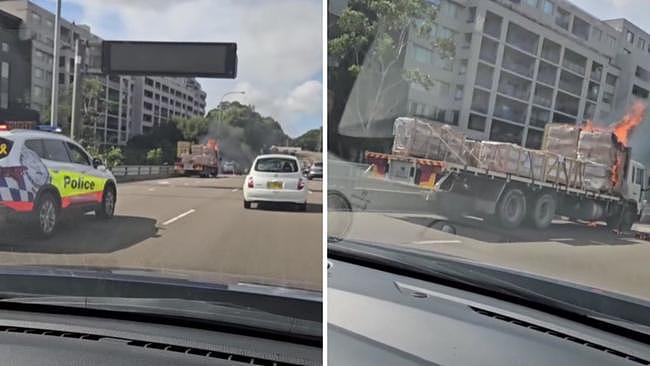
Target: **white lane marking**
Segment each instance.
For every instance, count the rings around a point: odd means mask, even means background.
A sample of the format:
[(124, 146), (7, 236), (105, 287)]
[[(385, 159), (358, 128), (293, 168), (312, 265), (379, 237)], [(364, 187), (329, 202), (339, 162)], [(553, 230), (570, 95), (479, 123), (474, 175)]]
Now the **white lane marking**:
[(156, 190), (156, 188), (154, 187), (150, 188), (149, 187), (148, 191), (152, 192)]
[(195, 212), (195, 209), (191, 209), (179, 215), (164, 222), (163, 223), (162, 225), (168, 225), (178, 220)]
[(161, 185), (168, 185), (171, 183), (168, 181), (159, 181), (158, 184)]
[(232, 189), (232, 192), (236, 192), (240, 189), (234, 188), (236, 189)]
[(552, 238), (548, 240), (551, 241), (572, 241), (576, 239), (571, 238)]
[(414, 244), (445, 244), (458, 243), (462, 243), (462, 241), (458, 240), (426, 240), (424, 241), (415, 241), (411, 243)]
[(189, 183), (185, 182), (187, 183), (182, 184), (185, 186), (189, 186)]

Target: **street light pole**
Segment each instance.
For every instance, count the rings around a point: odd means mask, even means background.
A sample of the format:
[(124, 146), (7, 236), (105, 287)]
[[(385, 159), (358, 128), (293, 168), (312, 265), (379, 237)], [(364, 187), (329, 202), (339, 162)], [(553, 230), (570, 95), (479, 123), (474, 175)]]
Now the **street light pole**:
[(51, 113), (50, 124), (53, 128), (58, 126), (58, 100), (59, 74), (58, 70), (59, 58), (59, 41), (60, 29), (61, 5), (61, 0), (57, 0), (56, 13), (54, 25), (53, 63), (52, 68), (52, 80), (51, 103)]
[(78, 37), (75, 41), (75, 56), (73, 85), (72, 96), (71, 119), (70, 137), (73, 139), (75, 138), (75, 128), (78, 121), (78, 113), (77, 109), (78, 103), (78, 88), (81, 82), (80, 77), (79, 68), (81, 63), (80, 46), (80, 40)]
[[(217, 107), (219, 108), (223, 102), (226, 96), (230, 95), (237, 94), (245, 95), (245, 91), (231, 91), (224, 94), (223, 94)], [(220, 108), (219, 111), (219, 122), (223, 122), (223, 112)]]

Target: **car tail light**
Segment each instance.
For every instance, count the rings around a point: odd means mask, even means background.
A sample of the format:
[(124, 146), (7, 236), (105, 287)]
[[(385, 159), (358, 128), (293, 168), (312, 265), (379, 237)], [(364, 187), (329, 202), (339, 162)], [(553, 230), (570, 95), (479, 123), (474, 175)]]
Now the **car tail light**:
[(0, 167), (0, 177), (9, 177), (14, 179), (15, 180), (19, 180), (24, 174), (27, 169), (26, 167), (22, 166), (16, 166), (14, 167)]
[(254, 182), (253, 177), (249, 177), (248, 180), (247, 185), (248, 183), (248, 188), (254, 188)]
[(298, 187), (297, 185), (298, 190), (300, 190), (304, 189), (305, 185), (305, 183), (303, 179), (301, 178), (299, 178), (298, 183)]
[(0, 131), (8, 131), (9, 129), (8, 125), (4, 124), (0, 124)]

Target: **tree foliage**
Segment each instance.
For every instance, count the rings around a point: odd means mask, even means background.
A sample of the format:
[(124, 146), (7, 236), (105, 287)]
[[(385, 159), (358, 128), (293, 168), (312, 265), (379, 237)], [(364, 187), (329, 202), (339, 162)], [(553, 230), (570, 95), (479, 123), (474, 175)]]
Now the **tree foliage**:
[(162, 164), (163, 160), (163, 153), (162, 148), (155, 148), (150, 150), (149, 150), (146, 155), (146, 160), (148, 164), (153, 165), (158, 165)]
[(322, 143), (322, 128), (318, 129), (313, 129), (308, 131), (302, 135), (297, 138), (293, 140), (293, 145), (298, 146), (305, 150), (314, 151), (321, 151)]
[[(366, 131), (378, 120), (394, 116), (400, 103), (405, 101), (400, 97), (400, 90), (410, 83), (418, 84), (427, 89), (433, 85), (432, 76), (415, 68), (405, 68), (404, 57), (410, 41), (417, 38), (418, 43), (428, 45), (430, 49), (436, 50), (440, 59), (453, 58), (455, 49), (453, 40), (436, 38), (432, 34), (439, 9), (426, 0), (352, 0), (342, 13), (328, 42), (328, 53), (336, 62), (331, 78), (336, 90), (338, 106), (333, 107), (339, 110), (337, 117), (341, 117), (342, 111), (341, 104), (352, 100), (355, 108), (354, 123), (361, 126)], [(339, 127), (337, 120), (333, 128)]]

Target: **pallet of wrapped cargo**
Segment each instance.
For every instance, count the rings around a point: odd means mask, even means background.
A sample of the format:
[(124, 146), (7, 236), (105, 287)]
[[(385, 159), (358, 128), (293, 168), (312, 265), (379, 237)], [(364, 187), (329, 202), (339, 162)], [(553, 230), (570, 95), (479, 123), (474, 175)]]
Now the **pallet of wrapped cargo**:
[(542, 150), (550, 151), (557, 154), (571, 158), (576, 158), (578, 142), (580, 134), (580, 128), (575, 125), (560, 123), (550, 123), (545, 126), (542, 144)]
[(453, 127), (424, 119), (403, 117), (397, 119), (394, 124), (393, 129), (394, 140), (392, 150), (395, 155), (410, 156), (452, 162), (466, 165), (467, 159), (466, 160), (468, 146), (466, 140), (465, 135), (453, 129)]
[[(590, 177), (591, 181), (599, 183), (591, 185), (600, 188), (599, 191), (614, 191), (619, 192), (622, 188), (622, 178), (625, 171), (625, 167), (629, 159), (629, 150), (619, 143), (617, 141), (611, 130), (582, 130), (580, 134), (578, 149), (578, 158), (584, 161), (590, 163), (589, 172), (594, 174)], [(606, 184), (600, 180), (606, 174), (608, 175)]]

